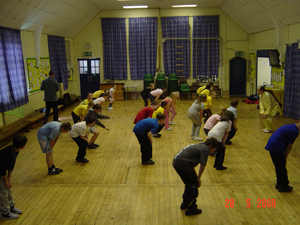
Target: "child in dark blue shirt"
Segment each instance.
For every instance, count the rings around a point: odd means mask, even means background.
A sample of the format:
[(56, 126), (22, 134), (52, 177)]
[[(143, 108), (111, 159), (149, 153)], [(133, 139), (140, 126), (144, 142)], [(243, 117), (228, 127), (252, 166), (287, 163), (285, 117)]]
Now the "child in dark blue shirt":
[(153, 134), (157, 131), (158, 127), (164, 123), (165, 115), (161, 113), (157, 113), (156, 119), (152, 118), (149, 118), (141, 120), (136, 124), (133, 130), (139, 142), (141, 147), (140, 147), (142, 155), (141, 157), (142, 159), (142, 164), (145, 165), (149, 165), (154, 164), (154, 161), (150, 158), (152, 158), (152, 134)]
[(292, 191), (293, 187), (289, 186), (289, 182), (287, 172), (286, 166), (287, 158), (289, 154), (292, 149), (292, 146), (296, 138), (298, 137), (300, 129), (300, 123), (298, 120), (296, 124), (291, 124), (282, 126), (275, 131), (269, 139), (265, 149), (269, 151), (274, 165), (277, 179), (277, 183), (275, 187), (280, 192), (288, 192)]

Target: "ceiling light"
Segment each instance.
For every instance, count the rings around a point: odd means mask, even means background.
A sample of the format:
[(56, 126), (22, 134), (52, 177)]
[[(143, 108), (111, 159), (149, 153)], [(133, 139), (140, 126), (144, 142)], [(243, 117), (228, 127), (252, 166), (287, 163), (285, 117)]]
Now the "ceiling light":
[(172, 7), (197, 7), (197, 4), (188, 4), (186, 5), (172, 5)]
[(129, 9), (132, 8), (130, 9), (135, 8), (148, 8), (148, 5), (134, 5), (132, 6), (123, 6), (124, 9)]

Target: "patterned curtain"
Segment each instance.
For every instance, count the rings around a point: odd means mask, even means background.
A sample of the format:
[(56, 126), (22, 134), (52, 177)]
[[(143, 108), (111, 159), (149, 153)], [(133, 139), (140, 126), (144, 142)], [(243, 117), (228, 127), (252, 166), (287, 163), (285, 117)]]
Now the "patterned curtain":
[[(167, 77), (170, 73), (175, 73), (179, 76), (182, 76), (186, 78), (190, 76), (190, 39), (184, 39), (178, 40), (167, 40), (163, 43), (163, 47), (164, 69)], [(183, 17), (161, 17), (162, 34), (162, 38), (189, 38), (189, 16)]]
[(286, 52), (285, 75), (284, 94), (283, 115), (296, 119), (300, 119), (300, 51), (298, 48), (298, 43), (295, 43), (290, 46), (286, 46)]
[(54, 77), (58, 82), (62, 82), (63, 84), (64, 90), (68, 89), (68, 73), (66, 56), (65, 45), (65, 40), (63, 37), (53, 36), (48, 35), (48, 44), (50, 63), (51, 69), (54, 73)]
[[(195, 78), (199, 75), (204, 75), (210, 77), (214, 75), (218, 76), (219, 66), (219, 40), (215, 39), (193, 39), (193, 77)], [(219, 16), (193, 16), (193, 38), (219, 38)]]
[(152, 74), (154, 77), (156, 70), (157, 48), (157, 21), (158, 21), (157, 17), (147, 17), (143, 18), (129, 18), (129, 47), (130, 69), (131, 79), (144, 79), (145, 74)]
[(18, 30), (0, 27), (0, 112), (4, 112), (18, 107), (23, 105), (29, 102), (28, 97), (24, 65), (20, 31)]
[(103, 50), (104, 50), (103, 54), (104, 72), (104, 79), (112, 79), (123, 80), (127, 79), (127, 57), (126, 34), (126, 27), (125, 18), (101, 18), (102, 25), (103, 43)]

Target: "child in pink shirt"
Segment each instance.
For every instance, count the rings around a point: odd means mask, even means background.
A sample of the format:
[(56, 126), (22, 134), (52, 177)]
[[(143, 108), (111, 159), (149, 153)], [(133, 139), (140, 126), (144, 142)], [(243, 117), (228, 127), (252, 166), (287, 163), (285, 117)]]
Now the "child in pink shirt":
[(217, 113), (213, 115), (210, 117), (209, 118), (206, 122), (204, 126), (204, 131), (206, 135), (207, 135), (210, 130), (219, 122), (221, 117), (224, 113), (226, 110), (226, 108), (224, 107), (220, 107)]

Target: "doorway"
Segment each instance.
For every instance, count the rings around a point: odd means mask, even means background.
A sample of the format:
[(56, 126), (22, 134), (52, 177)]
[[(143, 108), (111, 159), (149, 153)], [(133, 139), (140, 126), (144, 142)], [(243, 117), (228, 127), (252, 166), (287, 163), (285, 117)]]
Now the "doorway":
[(269, 59), (268, 50), (257, 50), (257, 71), (256, 81), (257, 87), (260, 86), (264, 85), (264, 83), (268, 84), (268, 86), (271, 82), (271, 73), (272, 67), (270, 66)]
[(80, 80), (81, 98), (84, 99), (86, 98), (88, 92), (92, 92), (92, 93), (98, 90), (99, 90), (100, 78), (100, 58), (97, 58), (93, 59), (78, 59), (79, 69)]
[(229, 82), (230, 96), (242, 96), (246, 95), (246, 70), (247, 62), (244, 58), (240, 57), (236, 57), (230, 60), (230, 80)]

